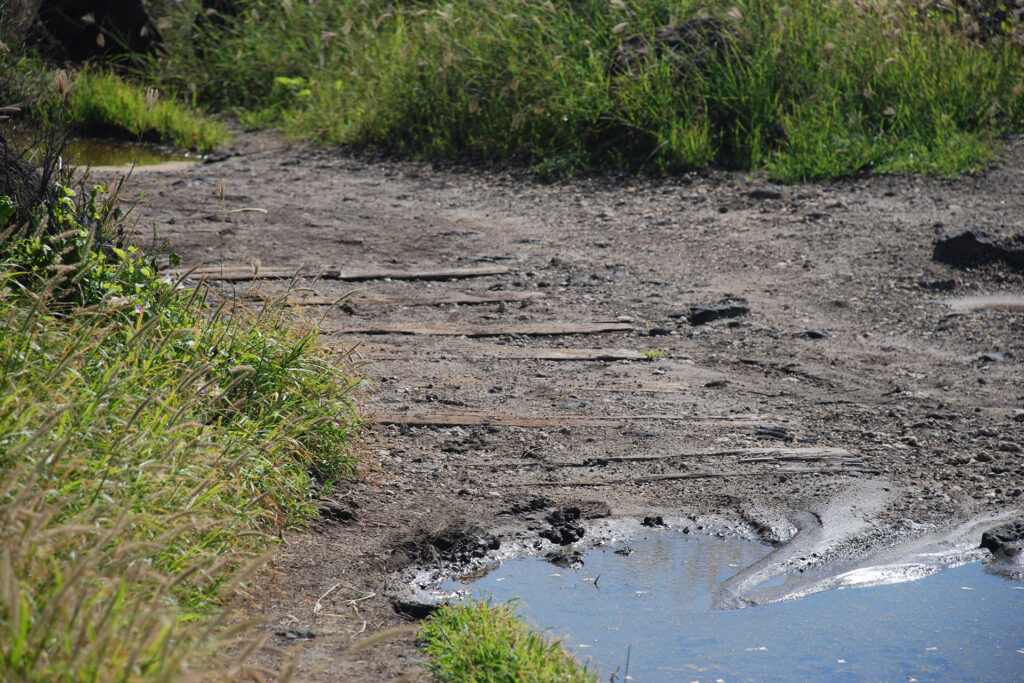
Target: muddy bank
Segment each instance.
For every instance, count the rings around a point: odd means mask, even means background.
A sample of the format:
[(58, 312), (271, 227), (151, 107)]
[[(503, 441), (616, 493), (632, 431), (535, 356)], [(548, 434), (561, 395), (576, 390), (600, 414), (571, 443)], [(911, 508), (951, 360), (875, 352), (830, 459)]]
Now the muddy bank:
[[(388, 577), (439, 561), (485, 563), (505, 550), (529, 546), (538, 552), (571, 554), (604, 526), (717, 521), (721, 531), (781, 542), (799, 536), (805, 515), (839, 514), (847, 531), (793, 560), (806, 574), (873, 556), (974, 520), (1019, 510), (1024, 504), (1024, 319), (1018, 306), (976, 304), (1024, 297), (1024, 275), (1006, 255), (1024, 234), (1024, 144), (1016, 140), (999, 164), (981, 177), (951, 181), (887, 176), (796, 187), (766, 186), (760, 179), (717, 173), (662, 179), (610, 176), (542, 186), (509, 171), (361, 159), (338, 152), (289, 147), (268, 134), (240, 135), (234, 148), (211, 163), (135, 177), (141, 227), (155, 225), (189, 266), (202, 266), (219, 293), (253, 302), (284, 287), (284, 275), (302, 274), (290, 296), (298, 311), (322, 320), (326, 343), (358, 353), (373, 384), (364, 407), (377, 424), (363, 439), (364, 477), (333, 495), (334, 509), (311, 533), (287, 533), (273, 575), (252, 605), (272, 643), (298, 655), (300, 679), (379, 680), (420, 669), (411, 641), (395, 639), (348, 657), (339, 655), (352, 642), (407, 621), (389, 598)], [(934, 259), (936, 244), (952, 231), (968, 226), (991, 242), (968, 259)], [(290, 630), (314, 636), (300, 639), (276, 635)]]

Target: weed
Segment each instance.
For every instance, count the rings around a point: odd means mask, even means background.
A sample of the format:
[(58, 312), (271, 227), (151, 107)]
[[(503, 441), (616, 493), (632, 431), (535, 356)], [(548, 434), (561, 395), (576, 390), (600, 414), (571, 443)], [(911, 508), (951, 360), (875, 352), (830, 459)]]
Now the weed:
[(425, 621), (420, 631), (424, 651), (430, 659), (428, 666), (432, 674), (440, 681), (592, 681), (597, 680), (579, 664), (556, 642), (549, 642), (528, 628), (515, 614), (512, 605), (491, 605), (487, 601), (442, 607)]
[[(269, 533), (313, 516), (315, 497), (355, 472), (350, 443), (359, 422), (352, 393), (359, 384), (317, 345), (314, 327), (298, 327), (284, 313), (283, 302), (272, 302), (257, 312), (239, 308), (211, 313), (207, 292), (185, 289), (175, 277), (157, 275), (152, 258), (139, 255), (123, 242), (123, 218), (114, 211), (112, 201), (97, 189), (73, 193), (59, 181), (40, 205), (24, 206), (9, 196), (0, 198), (3, 238), (0, 242), (0, 680), (83, 680), (170, 679), (203, 664), (204, 657), (232, 636), (220, 608), (247, 578), (246, 568), (269, 545)], [(29, 224), (17, 224), (17, 216), (31, 216)]]
[(974, 17), (954, 4), (893, 0), (865, 3), (848, 0), (776, 2), (764, 0), (610, 3), (600, 0), (555, 4), (517, 0), (395, 3), (384, 0), (290, 3), (243, 0), (234, 16), (213, 22), (197, 19), (194, 5), (178, 17), (178, 28), (167, 31), (172, 59), (153, 59), (144, 73), (178, 91), (193, 91), (202, 102), (238, 111), (248, 126), (274, 124), (294, 136), (436, 156), (521, 159), (547, 179), (601, 165), (682, 170), (712, 164), (764, 170), (783, 180), (832, 177), (864, 170), (887, 172), (916, 171), (945, 175), (974, 171), (991, 156), (1001, 134), (1020, 129), (1024, 112), (1024, 74), (1019, 25), (1010, 13), (976, 31)]
[(71, 121), (85, 133), (112, 133), (120, 137), (168, 143), (180, 148), (209, 151), (226, 139), (226, 130), (222, 124), (191, 112), (172, 99), (163, 98), (155, 89), (144, 90), (112, 73), (86, 69), (77, 74), (71, 87), (68, 103)]

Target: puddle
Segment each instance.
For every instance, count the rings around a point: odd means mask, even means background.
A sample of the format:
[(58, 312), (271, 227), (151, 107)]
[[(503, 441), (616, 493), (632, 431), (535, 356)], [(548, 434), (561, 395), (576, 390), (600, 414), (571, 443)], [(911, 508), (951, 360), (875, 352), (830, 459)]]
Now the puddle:
[[(135, 143), (113, 139), (95, 138), (83, 138), (70, 141), (64, 151), (63, 158), (73, 166), (97, 168), (102, 167), (129, 167), (133, 164), (140, 167), (165, 164), (171, 162), (196, 162), (202, 160), (201, 155), (186, 153), (168, 147), (145, 143)], [(27, 146), (35, 147), (36, 140), (30, 132), (14, 131), (13, 146), (20, 150)]]
[[(566, 641), (570, 649), (599, 672), (624, 674), (629, 659), (628, 675), (635, 681), (794, 680), (1018, 680), (1024, 664), (1024, 585), (987, 573), (979, 562), (946, 569), (917, 580), (878, 586), (829, 590), (793, 600), (735, 610), (712, 609), (720, 583), (767, 556), (773, 549), (759, 543), (666, 533), (632, 543), (632, 555), (617, 554), (623, 545), (611, 545), (588, 552), (582, 570), (561, 569), (539, 559), (512, 559), (467, 587), (450, 580), (443, 588), (501, 601), (517, 599), (522, 617)], [(771, 583), (799, 580), (783, 575)]]
[(176, 150), (149, 145), (130, 143), (115, 140), (95, 139), (78, 139), (70, 142), (66, 150), (66, 158), (72, 165), (96, 167), (124, 166), (134, 164), (138, 166), (150, 166), (176, 161), (200, 161), (199, 155), (190, 155)]

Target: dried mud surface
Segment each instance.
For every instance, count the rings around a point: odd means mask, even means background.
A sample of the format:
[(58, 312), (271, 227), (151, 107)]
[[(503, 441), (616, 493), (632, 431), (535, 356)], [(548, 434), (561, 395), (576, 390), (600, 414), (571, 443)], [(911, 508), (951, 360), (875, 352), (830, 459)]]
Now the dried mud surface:
[[(250, 612), (266, 621), (257, 631), (292, 658), (298, 680), (380, 680), (423, 675), (422, 661), (409, 634), (343, 656), (345, 649), (369, 635), (409, 623), (385, 592), (388, 576), (418, 563), (477, 560), (497, 542), (547, 553), (564, 541), (586, 544), (589, 518), (696, 524), (703, 518), (727, 521), (714, 528), (782, 542), (794, 534), (800, 515), (827, 508), (835, 518), (857, 517), (857, 524), (817, 556), (796, 559), (809, 566), (876, 551), (973, 517), (1019, 510), (1024, 502), (1024, 312), (1006, 302), (1024, 294), (1024, 275), (1011, 264), (994, 262), (961, 269), (931, 259), (936, 236), (951, 229), (974, 226), (1010, 242), (1024, 232), (1024, 140), (1013, 141), (997, 164), (980, 177), (951, 181), (906, 177), (871, 177), (780, 188), (744, 175), (717, 173), (658, 179), (614, 175), (542, 185), (509, 171), (362, 159), (345, 152), (291, 146), (266, 133), (239, 135), (225, 159), (186, 168), (154, 169), (130, 179), (131, 194), (147, 190), (136, 212), (144, 231), (153, 223), (187, 265), (311, 272), (395, 271), (490, 267), (500, 274), (451, 279), (302, 279), (292, 296), (333, 299), (356, 290), (348, 306), (302, 308), (323, 319), (326, 343), (354, 349), (372, 386), (364, 396), (364, 412), (378, 421), (361, 442), (362, 477), (335, 493), (322, 522), (309, 532), (287, 532), (272, 572), (253, 593)], [(247, 295), (252, 282), (213, 280), (210, 284), (227, 296)], [(949, 304), (950, 298), (1002, 295), (994, 308)], [(858, 514), (858, 492), (864, 487), (880, 494)], [(849, 498), (848, 515), (827, 506)], [(263, 654), (263, 666), (278, 667), (277, 655)], [(267, 293), (283, 284), (261, 281)]]

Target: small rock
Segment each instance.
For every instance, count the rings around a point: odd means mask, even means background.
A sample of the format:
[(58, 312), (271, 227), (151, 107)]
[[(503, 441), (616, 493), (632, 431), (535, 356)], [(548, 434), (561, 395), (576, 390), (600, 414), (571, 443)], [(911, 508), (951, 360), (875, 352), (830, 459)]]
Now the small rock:
[(725, 380), (713, 380), (715, 381), (710, 381), (704, 384), (704, 388), (723, 388), (728, 386), (729, 382)]
[(560, 527), (553, 527), (541, 532), (540, 536), (558, 545), (568, 545), (582, 538), (585, 533), (584, 529), (577, 525), (567, 524)]
[(648, 330), (648, 336), (665, 336), (670, 335), (672, 331), (669, 328), (657, 326), (659, 327), (653, 327)]
[(691, 308), (689, 316), (689, 321), (690, 325), (695, 326), (703, 325), (721, 319), (727, 319), (740, 317), (749, 314), (749, 307), (742, 305), (733, 304), (729, 305), (712, 306), (708, 307), (698, 306)]
[(1005, 355), (1001, 352), (988, 352), (979, 357), (984, 362), (990, 362), (994, 363), (999, 362), (1003, 362), (1005, 359)]
[(1024, 558), (1024, 517), (993, 528), (983, 533), (980, 546), (989, 550), (994, 556), (1010, 559), (1020, 563)]
[(772, 426), (763, 425), (755, 427), (755, 433), (759, 436), (783, 440), (788, 442), (793, 441), (795, 437), (785, 428)]
[(275, 635), (291, 640), (303, 640), (314, 639), (316, 636), (315, 632), (311, 631), (305, 631), (293, 629), (287, 629), (285, 630), (275, 632)]
[(356, 521), (357, 518), (354, 512), (349, 508), (332, 501), (320, 501), (317, 505), (317, 512), (320, 517), (326, 520), (340, 523)]
[(568, 552), (560, 550), (554, 550), (545, 555), (545, 558), (548, 562), (562, 568), (579, 569), (584, 565), (581, 551), (572, 551)]
[(828, 336), (825, 332), (818, 330), (807, 330), (798, 334), (799, 337), (812, 340), (822, 339)]
[(669, 526), (664, 521), (662, 516), (645, 516), (641, 523), (642, 526), (650, 528), (662, 528)]
[(765, 186), (763, 187), (755, 188), (747, 193), (747, 196), (754, 199), (771, 200), (777, 200), (783, 197), (782, 189), (776, 186)]
[(927, 281), (923, 280), (918, 282), (919, 288), (931, 291), (953, 291), (956, 286), (956, 281), (953, 279), (940, 279)]
[(999, 451), (1013, 453), (1019, 453), (1024, 452), (1024, 448), (1023, 448), (1018, 444), (1014, 442), (1010, 441), (1001, 441), (997, 447)]

